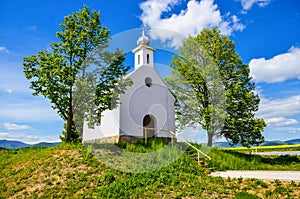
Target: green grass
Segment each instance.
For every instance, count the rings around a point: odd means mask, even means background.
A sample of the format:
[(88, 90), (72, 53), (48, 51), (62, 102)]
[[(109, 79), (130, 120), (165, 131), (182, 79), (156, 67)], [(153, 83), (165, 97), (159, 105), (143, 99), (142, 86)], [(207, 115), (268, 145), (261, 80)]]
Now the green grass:
[(209, 154), (212, 159), (209, 163), (209, 167), (213, 168), (215, 170), (291, 170), (300, 171), (300, 156), (293, 155), (273, 156), (263, 156), (251, 154), (246, 154), (242, 152), (235, 151), (229, 150), (221, 150), (214, 148)]
[[(300, 183), (270, 182), (250, 179), (250, 180), (213, 177), (208, 176), (208, 169), (202, 167), (186, 153), (173, 163), (157, 171), (142, 173), (126, 173), (109, 167), (100, 162), (91, 155), (90, 150), (80, 145), (64, 145), (56, 147), (30, 148), (16, 150), (4, 151), (0, 151), (0, 198), (297, 198), (300, 194)], [(162, 143), (155, 144), (150, 142), (147, 146), (143, 146), (143, 143), (131, 144), (124, 144), (120, 146), (127, 150), (144, 153), (162, 147)], [(215, 160), (214, 164), (218, 164), (216, 156), (222, 156), (241, 159), (238, 155), (216, 150), (212, 150), (211, 156)]]

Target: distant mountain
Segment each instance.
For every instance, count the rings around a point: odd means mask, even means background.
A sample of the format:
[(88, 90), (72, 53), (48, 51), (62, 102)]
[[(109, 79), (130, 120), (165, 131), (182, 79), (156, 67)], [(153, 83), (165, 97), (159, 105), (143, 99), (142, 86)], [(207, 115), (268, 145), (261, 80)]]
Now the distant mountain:
[(1, 148), (6, 149), (18, 149), (28, 147), (43, 147), (52, 146), (56, 146), (60, 144), (60, 142), (51, 143), (43, 142), (31, 145), (29, 144), (24, 143), (19, 141), (5, 140), (0, 140), (0, 150)]
[(61, 144), (61, 142), (47, 143), (49, 142), (42, 142), (35, 144), (31, 145), (31, 147), (44, 147), (53, 146), (57, 146)]
[(300, 139), (291, 139), (293, 140), (289, 140), (285, 141), (285, 143), (290, 144), (300, 144)]
[(285, 142), (276, 140), (274, 141), (266, 141), (261, 145), (264, 146), (275, 146), (288, 144)]
[(28, 147), (31, 145), (29, 144), (28, 144), (18, 141), (4, 140), (0, 140), (0, 147), (7, 149), (16, 149)]
[(230, 142), (216, 142), (212, 145), (217, 146), (221, 148), (227, 148), (240, 147), (241, 145), (240, 144), (233, 146), (230, 145)]
[[(291, 139), (293, 140), (281, 141), (277, 140), (271, 141), (266, 141), (261, 145), (264, 146), (276, 146), (280, 145), (295, 144), (300, 144), (300, 139)], [(230, 146), (230, 143), (228, 142), (216, 142), (212, 145), (217, 146), (223, 148), (229, 148), (240, 147), (241, 145)]]

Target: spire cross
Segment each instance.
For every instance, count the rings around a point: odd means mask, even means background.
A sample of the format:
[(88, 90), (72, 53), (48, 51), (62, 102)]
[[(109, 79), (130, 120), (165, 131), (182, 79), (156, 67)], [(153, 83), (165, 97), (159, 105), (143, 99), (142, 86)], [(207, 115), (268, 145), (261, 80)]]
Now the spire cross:
[(143, 23), (142, 28), (142, 36), (145, 36), (145, 31), (146, 27)]

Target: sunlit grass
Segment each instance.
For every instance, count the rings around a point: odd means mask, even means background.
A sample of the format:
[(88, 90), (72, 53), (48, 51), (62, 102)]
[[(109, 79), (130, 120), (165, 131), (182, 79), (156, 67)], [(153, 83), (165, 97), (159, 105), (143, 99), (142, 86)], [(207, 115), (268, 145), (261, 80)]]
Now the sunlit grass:
[[(251, 179), (250, 180), (213, 177), (208, 176), (208, 169), (200, 165), (186, 153), (182, 154), (178, 160), (167, 166), (156, 171), (143, 173), (126, 173), (111, 168), (100, 162), (91, 155), (89, 150), (81, 145), (63, 145), (58, 147), (32, 148), (0, 152), (0, 198), (94, 198), (255, 198), (255, 196), (262, 198), (297, 198), (300, 194), (300, 183), (290, 183), (274, 181), (271, 182)], [(235, 166), (237, 169), (242, 160), (245, 165), (251, 165), (254, 159), (248, 159), (234, 152), (214, 150), (210, 153), (215, 165), (219, 164), (225, 168), (225, 164), (231, 165), (236, 162)], [(125, 144), (121, 147), (130, 151), (140, 152), (144, 152), (154, 147), (160, 148), (162, 145), (158, 143), (158, 145), (151, 143), (144, 149), (142, 143), (136, 146), (132, 144)], [(265, 163), (265, 165), (271, 165), (274, 163)]]
[(263, 156), (254, 154), (250, 154), (239, 151), (231, 150), (219, 150), (218, 148), (214, 148), (209, 154), (212, 159), (209, 163), (209, 166), (214, 170), (291, 170), (300, 171), (300, 156), (293, 155), (273, 156)]

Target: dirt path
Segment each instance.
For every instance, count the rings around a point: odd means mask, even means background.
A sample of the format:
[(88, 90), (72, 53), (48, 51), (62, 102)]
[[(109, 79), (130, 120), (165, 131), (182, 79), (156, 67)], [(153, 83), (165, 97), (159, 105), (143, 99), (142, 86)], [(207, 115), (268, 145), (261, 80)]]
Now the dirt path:
[(214, 176), (219, 176), (225, 178), (229, 177), (232, 178), (238, 178), (242, 177), (244, 179), (249, 178), (253, 178), (265, 180), (275, 180), (277, 179), (283, 181), (290, 181), (300, 182), (300, 171), (260, 171), (240, 170), (227, 170), (229, 171), (219, 172), (214, 172), (209, 175)]

